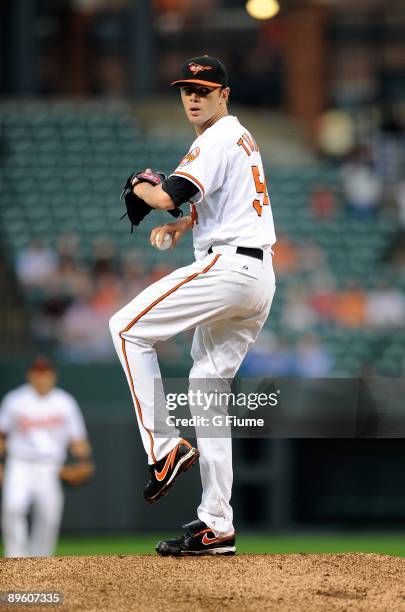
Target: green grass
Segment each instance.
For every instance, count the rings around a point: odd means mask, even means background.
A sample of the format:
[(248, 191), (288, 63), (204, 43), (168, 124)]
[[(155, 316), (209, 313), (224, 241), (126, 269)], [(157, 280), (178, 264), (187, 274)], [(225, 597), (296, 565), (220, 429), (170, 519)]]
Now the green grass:
[[(275, 535), (239, 535), (237, 539), (237, 547), (238, 553), (338, 553), (351, 552), (378, 553), (405, 557), (405, 534), (356, 535), (335, 534)], [(154, 552), (154, 548), (157, 541), (169, 534), (153, 535), (132, 535), (88, 536), (65, 536), (60, 539), (57, 555), (137, 554), (149, 554)]]
[[(352, 552), (377, 553), (405, 557), (405, 534), (324, 534), (274, 535), (265, 534), (259, 535), (242, 534), (237, 537), (237, 553), (275, 553), (279, 554), (298, 553), (339, 553)], [(129, 535), (65, 536), (61, 537), (56, 554), (60, 556), (83, 555), (147, 554), (154, 553), (155, 545), (158, 540), (171, 535), (166, 533), (158, 535)]]

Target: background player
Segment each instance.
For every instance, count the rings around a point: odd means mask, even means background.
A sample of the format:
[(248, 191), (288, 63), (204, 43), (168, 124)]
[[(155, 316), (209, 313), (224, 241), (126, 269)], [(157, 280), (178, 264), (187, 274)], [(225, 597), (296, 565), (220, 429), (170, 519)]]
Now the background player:
[[(53, 554), (56, 545), (63, 508), (64, 498), (60, 478), (66, 479), (70, 484), (79, 484), (90, 476), (94, 469), (90, 456), (91, 450), (81, 412), (75, 399), (65, 391), (55, 387), (56, 373), (52, 363), (44, 358), (37, 358), (32, 364), (27, 374), (28, 382), (7, 394), (2, 403), (0, 411), (0, 458), (7, 448), (7, 459), (4, 469), (0, 466), (0, 481), (3, 480), (2, 503), (2, 528), (5, 557), (46, 556)], [(61, 468), (68, 448), (76, 462), (76, 466)], [(32, 528), (29, 535), (27, 516), (32, 505), (33, 512)]]
[[(150, 286), (112, 317), (110, 325), (114, 342), (132, 393), (143, 442), (149, 459), (151, 478), (145, 490), (145, 498), (152, 503), (164, 495), (180, 473), (192, 465), (198, 456), (198, 452), (180, 438), (177, 429), (160, 432), (155, 417), (165, 402), (154, 344), (187, 329), (195, 328), (192, 350), (194, 364), (190, 374), (190, 387), (203, 378), (206, 388), (227, 390), (245, 355), (256, 339), (268, 315), (275, 289), (271, 247), (275, 241), (273, 221), (259, 150), (253, 138), (234, 116), (228, 115), (227, 104), (230, 91), (225, 68), (217, 59), (204, 56), (189, 59), (183, 67), (182, 77), (171, 85), (181, 86), (181, 97), (187, 118), (195, 128), (197, 139), (171, 176), (162, 183), (158, 176), (148, 169), (155, 186), (140, 178), (133, 181), (134, 193), (153, 208), (172, 209), (188, 201), (192, 201), (190, 217), (153, 229), (150, 242), (160, 242), (165, 232), (172, 233), (174, 245), (186, 231), (192, 229), (196, 262), (177, 270)], [(197, 520), (191, 522), (185, 535), (174, 540), (159, 542), (156, 550), (161, 554), (233, 554), (235, 550), (233, 515), (230, 501), (232, 486), (232, 458), (230, 435), (222, 438), (198, 437), (198, 445), (203, 493)]]

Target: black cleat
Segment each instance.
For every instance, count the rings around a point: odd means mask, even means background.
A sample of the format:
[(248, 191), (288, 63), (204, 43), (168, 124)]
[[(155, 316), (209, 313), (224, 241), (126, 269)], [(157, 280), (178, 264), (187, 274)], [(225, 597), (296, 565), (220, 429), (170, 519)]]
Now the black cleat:
[(144, 499), (152, 504), (166, 494), (178, 476), (183, 472), (187, 471), (195, 463), (199, 456), (199, 451), (185, 440), (181, 440), (173, 450), (165, 457), (150, 467), (151, 478), (147, 484), (144, 491)]
[(160, 541), (156, 546), (157, 553), (163, 556), (221, 555), (234, 555), (236, 551), (234, 534), (223, 537), (217, 537), (205, 523), (199, 520), (197, 520), (182, 526), (190, 529), (181, 537), (170, 540)]

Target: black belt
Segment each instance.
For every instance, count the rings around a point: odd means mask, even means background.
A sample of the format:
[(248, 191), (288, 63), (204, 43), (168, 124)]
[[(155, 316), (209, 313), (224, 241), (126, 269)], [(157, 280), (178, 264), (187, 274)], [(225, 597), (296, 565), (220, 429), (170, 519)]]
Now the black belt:
[[(258, 248), (238, 247), (236, 249), (236, 253), (252, 257), (261, 260), (263, 260), (263, 250)], [(212, 254), (213, 251), (211, 246), (208, 251), (208, 254)]]

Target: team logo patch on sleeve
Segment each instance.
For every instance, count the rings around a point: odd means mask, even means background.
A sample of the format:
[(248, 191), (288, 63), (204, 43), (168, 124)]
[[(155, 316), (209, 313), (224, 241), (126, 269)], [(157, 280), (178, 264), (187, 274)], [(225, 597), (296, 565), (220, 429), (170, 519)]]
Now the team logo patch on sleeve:
[(198, 156), (200, 152), (200, 151), (199, 147), (195, 147), (184, 156), (180, 162), (179, 165), (181, 167), (185, 166), (195, 160)]

